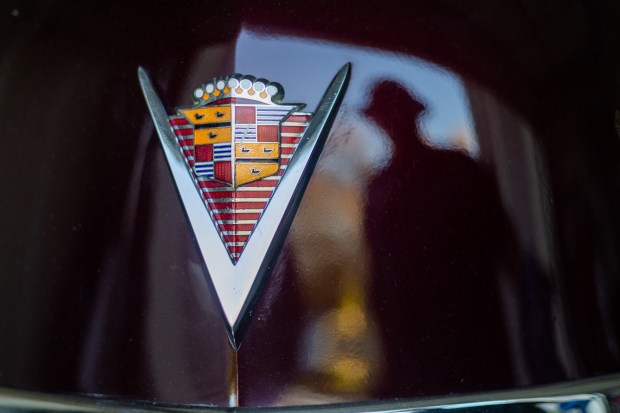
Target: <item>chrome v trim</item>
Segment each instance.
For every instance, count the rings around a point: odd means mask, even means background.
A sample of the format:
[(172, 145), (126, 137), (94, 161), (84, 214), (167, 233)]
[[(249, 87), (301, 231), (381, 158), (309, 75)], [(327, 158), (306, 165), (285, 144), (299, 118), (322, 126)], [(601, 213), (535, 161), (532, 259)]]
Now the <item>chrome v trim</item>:
[(142, 67), (138, 68), (138, 78), (178, 192), (183, 204), (206, 268), (224, 314), (231, 343), (234, 348), (238, 348), (267, 276), (277, 257), (317, 162), (345, 93), (350, 76), (351, 64), (346, 64), (337, 73), (320, 102), (307, 128), (289, 165), (237, 263), (232, 263), (190, 175), (178, 146), (163, 105), (157, 94), (147, 73)]

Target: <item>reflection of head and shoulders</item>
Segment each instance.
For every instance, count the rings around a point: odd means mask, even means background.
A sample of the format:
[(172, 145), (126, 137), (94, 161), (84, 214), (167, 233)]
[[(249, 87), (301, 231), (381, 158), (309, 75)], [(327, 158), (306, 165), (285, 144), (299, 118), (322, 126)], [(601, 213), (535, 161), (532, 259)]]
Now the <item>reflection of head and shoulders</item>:
[[(393, 143), (394, 151), (389, 165), (376, 176), (369, 187), (366, 226), (372, 257), (373, 299), (385, 332), (383, 339), (388, 360), (394, 360), (386, 368), (390, 378), (381, 393), (388, 396), (405, 391), (420, 394), (435, 391), (434, 385), (466, 390), (468, 383), (485, 380), (489, 372), (485, 367), (472, 368), (485, 357), (491, 363), (505, 361), (504, 346), (497, 337), (496, 326), (501, 325), (496, 309), (495, 263), (493, 259), (501, 238), (501, 207), (495, 184), (487, 172), (461, 150), (432, 148), (418, 126), (427, 108), (402, 86), (392, 81), (381, 81), (373, 90), (365, 115), (383, 129)], [(488, 334), (477, 341), (474, 348), (470, 341), (454, 347), (453, 341), (477, 328), (487, 329)], [(447, 375), (437, 376), (436, 372), (449, 372), (457, 365), (467, 367), (467, 383), (460, 382), (461, 377)], [(403, 350), (425, 357), (424, 361), (411, 357), (400, 357)]]
[[(432, 148), (418, 126), (427, 108), (402, 86), (394, 81), (385, 80), (375, 86), (365, 113), (367, 117), (373, 120), (389, 137), (394, 148), (390, 164), (375, 179), (369, 190), (370, 209), (376, 208), (379, 217), (387, 213), (407, 213), (411, 223), (418, 219), (432, 226), (460, 217), (469, 217), (462, 225), (469, 226), (473, 224), (472, 220), (481, 219), (480, 212), (486, 206), (497, 205), (497, 198), (495, 188), (487, 173), (465, 151), (457, 150)], [(411, 198), (412, 202), (393, 202)], [(440, 221), (432, 223), (433, 216)], [(369, 219), (374, 220), (371, 212)], [(428, 231), (435, 231), (434, 227)]]
[[(368, 105), (364, 112), (371, 119), (389, 135), (394, 145), (394, 154), (391, 164), (386, 173), (397, 170), (401, 180), (408, 179), (409, 174), (420, 175), (413, 170), (423, 165), (433, 169), (444, 169), (433, 175), (444, 176), (451, 175), (451, 171), (459, 172), (454, 179), (461, 180), (471, 175), (477, 175), (482, 171), (467, 153), (467, 141), (459, 136), (455, 136), (453, 144), (449, 149), (440, 149), (431, 147), (427, 138), (421, 131), (420, 124), (427, 108), (401, 85), (391, 80), (384, 80), (375, 86)], [(430, 179), (430, 175), (423, 178)]]

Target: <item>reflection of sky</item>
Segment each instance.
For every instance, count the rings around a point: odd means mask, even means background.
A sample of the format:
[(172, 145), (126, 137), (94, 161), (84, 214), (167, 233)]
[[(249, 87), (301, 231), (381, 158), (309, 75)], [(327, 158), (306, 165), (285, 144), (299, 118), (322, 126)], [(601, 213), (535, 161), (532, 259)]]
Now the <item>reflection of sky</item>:
[[(417, 58), (397, 53), (336, 43), (281, 36), (267, 36), (243, 29), (240, 34), (237, 42), (235, 67), (238, 72), (277, 81), (284, 86), (286, 93), (285, 102), (299, 102), (308, 104), (306, 109), (313, 112), (325, 89), (337, 71), (347, 62), (352, 62), (352, 76), (345, 102), (353, 110), (363, 109), (373, 85), (383, 79), (394, 80), (407, 88), (426, 108), (426, 113), (419, 125), (426, 139), (433, 145), (440, 147), (449, 147), (453, 145), (452, 141), (457, 135), (470, 141), (472, 153), (477, 153), (477, 145), (475, 141), (471, 115), (463, 84), (452, 72)], [(303, 86), (298, 86), (301, 81)]]

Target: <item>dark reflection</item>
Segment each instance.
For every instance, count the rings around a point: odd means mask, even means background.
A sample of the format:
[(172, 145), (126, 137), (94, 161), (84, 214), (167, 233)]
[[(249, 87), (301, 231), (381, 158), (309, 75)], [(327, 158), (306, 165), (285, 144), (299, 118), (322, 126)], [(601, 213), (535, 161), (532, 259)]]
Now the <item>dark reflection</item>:
[[(303, 207), (299, 211), (289, 237), (300, 289), (299, 298), (305, 314), (313, 314), (303, 326), (297, 341), (297, 361), (301, 384), (306, 392), (322, 393), (318, 401), (336, 397), (340, 400), (357, 400), (370, 397), (382, 376), (381, 360), (382, 356), (380, 329), (376, 323), (374, 310), (369, 302), (369, 269), (368, 242), (364, 225), (367, 204), (365, 197), (369, 180), (389, 159), (391, 152), (389, 141), (366, 120), (345, 111), (334, 128), (319, 168), (305, 195)], [(296, 401), (298, 389), (284, 397), (281, 403), (289, 404)], [(378, 152), (373, 154), (371, 148)]]
[(496, 272), (499, 252), (510, 237), (509, 224), (503, 214), (499, 196), (491, 176), (467, 156), (457, 151), (434, 150), (425, 145), (416, 124), (426, 108), (399, 85), (391, 81), (384, 81), (376, 85), (366, 114), (388, 133), (395, 145), (394, 157), (388, 168), (376, 178), (369, 190), (367, 224), (372, 254), (373, 299), (383, 330), (386, 376), (380, 394), (384, 396), (437, 394), (448, 388), (456, 392), (470, 390), (476, 387), (495, 388), (509, 386), (512, 379), (509, 351), (500, 310)]
[(318, 167), (309, 185), (289, 235), (286, 258), (282, 259), (272, 275), (239, 354), (241, 403), (246, 405), (259, 404), (293, 405), (351, 401), (371, 398), (382, 377), (381, 332), (369, 299), (370, 270), (367, 237), (364, 225), (368, 182), (389, 162), (392, 151), (389, 139), (374, 123), (344, 108), (333, 129)]
[(362, 113), (346, 108), (341, 114), (305, 196), (288, 238), (288, 253), (274, 273), (240, 353), (240, 391), (242, 404), (310, 404), (374, 398), (411, 397), (467, 392), (558, 381), (575, 375), (572, 344), (566, 319), (568, 307), (557, 272), (551, 220), (546, 204), (550, 194), (546, 183), (546, 169), (530, 125), (488, 91), (464, 80), (472, 122), (466, 129), (475, 130), (480, 147), (472, 157), (471, 139), (452, 139), (450, 145), (438, 146), (419, 126), (429, 111), (428, 102), (418, 97), (417, 90), (389, 79), (372, 84)]

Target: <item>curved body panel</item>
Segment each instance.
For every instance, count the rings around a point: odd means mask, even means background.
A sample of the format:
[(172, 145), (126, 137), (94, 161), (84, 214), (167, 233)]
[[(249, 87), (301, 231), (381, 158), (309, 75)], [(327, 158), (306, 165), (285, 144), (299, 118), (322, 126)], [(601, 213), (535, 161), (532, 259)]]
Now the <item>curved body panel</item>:
[[(189, 1), (185, 3), (121, 2), (77, 3), (37, 1), (3, 7), (0, 17), (0, 129), (2, 170), (0, 312), (0, 387), (182, 404), (230, 405), (233, 394), (241, 407), (318, 404), (442, 396), (511, 389), (597, 377), (620, 372), (620, 223), (617, 212), (620, 208), (617, 6), (602, 1), (561, 3), (477, 2), (459, 5), (446, 1), (381, 2), (235, 2)], [(170, 115), (176, 107), (188, 107), (195, 86), (215, 77), (244, 72), (280, 82), (286, 89), (286, 102), (305, 102), (313, 111), (337, 70), (350, 61), (352, 77), (340, 110), (282, 248), (278, 250), (238, 352), (230, 346), (225, 325), (138, 84), (136, 68), (146, 67)]]

